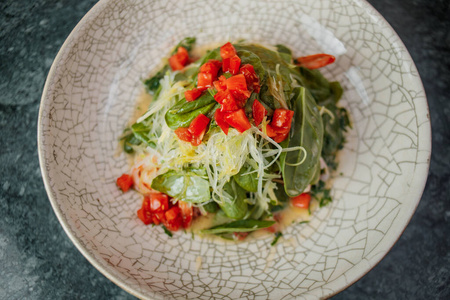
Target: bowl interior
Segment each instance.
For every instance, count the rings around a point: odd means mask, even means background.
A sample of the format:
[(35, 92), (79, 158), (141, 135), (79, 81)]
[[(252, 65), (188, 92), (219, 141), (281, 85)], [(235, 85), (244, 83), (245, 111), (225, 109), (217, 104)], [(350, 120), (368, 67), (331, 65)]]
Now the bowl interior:
[[(211, 3), (207, 1), (128, 1), (113, 0), (99, 2), (76, 27), (60, 51), (49, 74), (42, 100), (39, 125), (39, 151), (44, 180), (53, 207), (64, 228), (75, 244), (96, 268), (124, 289), (142, 298), (257, 298), (326, 297), (338, 292), (361, 277), (387, 253), (406, 226), (420, 199), (427, 175), (430, 151), (430, 129), (426, 97), (415, 66), (401, 41), (376, 11), (363, 1), (246, 1), (230, 0)], [(135, 217), (142, 198), (136, 193), (122, 194), (115, 185), (115, 179), (129, 168), (126, 157), (118, 151), (118, 139), (132, 115), (144, 78), (159, 65), (171, 47), (186, 36), (195, 36), (199, 45), (244, 39), (269, 45), (283, 44), (293, 49), (295, 56), (329, 52), (337, 57), (336, 63), (322, 70), (327, 78), (340, 81), (345, 90), (342, 105), (349, 109), (353, 125), (347, 136), (348, 141), (340, 155), (340, 163), (332, 192), (334, 200), (330, 205), (315, 212), (310, 223), (290, 226), (284, 233), (282, 241), (271, 248), (272, 237), (236, 243), (194, 237), (180, 232), (170, 238), (159, 229), (145, 226)]]

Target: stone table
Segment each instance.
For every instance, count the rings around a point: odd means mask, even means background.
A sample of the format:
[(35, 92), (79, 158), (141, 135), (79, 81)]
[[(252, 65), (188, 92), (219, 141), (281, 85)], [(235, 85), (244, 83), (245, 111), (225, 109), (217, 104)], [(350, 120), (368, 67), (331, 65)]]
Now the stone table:
[[(52, 62), (63, 42), (80, 19), (97, 2), (92, 0), (3, 0), (0, 4), (0, 163), (2, 172), (0, 178), (0, 299), (130, 299), (134, 298), (104, 277), (81, 255), (63, 231), (49, 203), (40, 174), (37, 151), (37, 117), (43, 85)], [(430, 172), (424, 194), (415, 214), (404, 233), (386, 257), (371, 271), (355, 284), (336, 296), (335, 299), (450, 299), (450, 253), (449, 249), (450, 233), (450, 152), (448, 148), (450, 141), (450, 2), (446, 0), (369, 0), (371, 4), (382, 14), (398, 33), (413, 57), (425, 86), (430, 108), (433, 134), (433, 150)]]

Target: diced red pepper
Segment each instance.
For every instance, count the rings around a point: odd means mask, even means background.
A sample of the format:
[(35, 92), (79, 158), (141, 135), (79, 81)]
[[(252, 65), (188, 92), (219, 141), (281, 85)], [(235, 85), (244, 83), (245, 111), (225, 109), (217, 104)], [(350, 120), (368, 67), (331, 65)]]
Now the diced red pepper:
[(193, 216), (193, 209), (191, 204), (180, 200), (178, 202), (178, 207), (180, 208), (182, 217), (182, 224), (185, 229), (189, 227), (191, 223)]
[(311, 195), (308, 193), (303, 193), (298, 196), (291, 198), (291, 204), (295, 207), (301, 208), (308, 209), (310, 204), (311, 199)]
[(288, 131), (281, 132), (277, 133), (277, 134), (273, 139), (275, 142), (280, 143), (286, 139), (289, 133), (289, 129)]
[(242, 108), (238, 110), (230, 113), (225, 116), (225, 120), (228, 124), (232, 126), (241, 133), (251, 128), (251, 125), (245, 113), (244, 108), (243, 110)]
[(157, 192), (150, 194), (149, 198), (150, 200), (150, 208), (152, 212), (161, 212), (166, 211), (169, 207), (169, 202), (168, 197), (166, 194), (160, 193), (155, 193)]
[(267, 115), (267, 111), (263, 105), (257, 100), (255, 99), (252, 106), (252, 110), (253, 118), (255, 122), (255, 123), (258, 127), (263, 120), (265, 115), (266, 116)]
[(208, 88), (212, 86), (213, 84), (213, 77), (211, 73), (204, 73), (200, 72), (202, 73), (198, 73), (197, 86), (198, 89), (203, 90)]
[(272, 119), (271, 125), (274, 127), (283, 128), (290, 128), (292, 120), (294, 113), (294, 111), (285, 109), (276, 109), (274, 112)]
[(193, 135), (191, 136), (202, 138), (205, 132), (210, 121), (210, 119), (204, 115), (203, 114), (199, 114), (191, 123), (188, 128), (188, 131)]
[(234, 56), (230, 58), (227, 58), (223, 60), (223, 68), (222, 66), (223, 72), (229, 72), (234, 75), (235, 75), (239, 73), (239, 71), (241, 60), (237, 55)]
[(152, 214), (152, 220), (155, 225), (160, 225), (158, 224), (162, 223), (166, 221), (165, 215), (165, 212), (157, 212)]
[(225, 112), (229, 112), (238, 110), (239, 108), (236, 101), (232, 95), (227, 90), (227, 95), (222, 101), (222, 103), (221, 110)]
[(165, 221), (163, 222), (167, 229), (171, 231), (177, 231), (181, 226), (183, 222), (183, 221), (180, 208), (178, 206), (174, 206), (165, 212)]
[(209, 60), (209, 61), (201, 66), (200, 71), (200, 72), (205, 73), (210, 73), (214, 79), (217, 77), (218, 72), (220, 69), (223, 63), (217, 60)]
[(244, 75), (246, 80), (248, 90), (251, 91), (258, 93), (260, 92), (260, 86), (259, 79), (255, 71), (253, 66), (250, 64), (243, 64), (240, 69), (240, 73)]
[(226, 84), (227, 82), (227, 88), (233, 96), (240, 107), (244, 107), (246, 100), (250, 97), (251, 93), (248, 91), (246, 82), (245, 78), (243, 74), (238, 74), (227, 79)]
[(174, 132), (180, 140), (187, 142), (191, 142), (192, 138), (192, 135), (188, 129), (189, 128), (179, 127), (181, 128), (177, 128)]
[(224, 59), (231, 58), (237, 54), (236, 51), (235, 47), (229, 42), (225, 43), (220, 49), (220, 54), (223, 60)]
[(223, 91), (225, 91), (227, 88), (226, 84), (226, 80), (225, 76), (221, 75), (218, 80), (213, 82), (214, 86), (218, 92)]
[(152, 223), (153, 222), (152, 215), (149, 211), (145, 211), (143, 208), (141, 208), (137, 211), (137, 215), (140, 220), (146, 225), (148, 225)]
[(225, 118), (227, 114), (226, 112), (221, 111), (221, 109), (217, 109), (215, 112), (215, 116), (214, 117), (218, 126), (219, 126), (226, 135), (228, 134), (229, 126), (230, 125), (226, 122)]
[(277, 134), (270, 124), (267, 124), (266, 127), (266, 134), (270, 137), (272, 138), (276, 136)]
[(335, 57), (331, 55), (327, 54), (314, 54), (316, 55), (311, 55), (297, 58), (298, 64), (299, 65), (309, 69), (315, 69), (323, 67), (332, 63), (335, 61)]
[(237, 240), (241, 241), (245, 239), (249, 234), (249, 232), (234, 232), (233, 235), (235, 240)]
[(214, 95), (214, 99), (219, 103), (222, 104), (223, 100), (229, 95), (229, 91), (225, 90), (221, 91), (217, 91), (219, 92)]
[(127, 174), (122, 174), (117, 180), (116, 182), (119, 187), (123, 192), (127, 192), (133, 185), (134, 184), (132, 176), (131, 176)]
[(184, 93), (186, 101), (189, 102), (193, 101), (200, 97), (202, 93), (202, 91), (197, 88), (193, 88), (192, 90), (188, 90)]
[(185, 65), (189, 62), (189, 56), (187, 50), (183, 47), (180, 46), (177, 51), (177, 53), (176, 53), (169, 58), (169, 65), (171, 66), (172, 70), (179, 70), (183, 69)]

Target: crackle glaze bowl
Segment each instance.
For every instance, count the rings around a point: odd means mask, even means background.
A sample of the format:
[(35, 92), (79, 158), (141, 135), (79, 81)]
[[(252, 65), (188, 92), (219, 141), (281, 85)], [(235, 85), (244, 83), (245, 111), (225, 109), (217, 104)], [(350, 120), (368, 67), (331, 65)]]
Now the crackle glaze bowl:
[[(178, 298), (201, 299), (295, 299), (326, 298), (339, 292), (358, 280), (384, 257), (402, 233), (418, 205), (426, 182), (431, 146), (431, 132), (426, 98), (418, 72), (404, 45), (386, 21), (364, 0), (228, 1), (182, 0), (102, 0), (91, 9), (69, 36), (55, 59), (47, 80), (41, 102), (38, 134), (39, 156), (45, 185), (53, 208), (65, 231), (82, 254), (104, 275), (131, 294), (144, 299), (167, 299)], [(334, 200), (330, 205), (314, 212), (308, 224), (293, 225), (286, 229), (281, 241), (271, 248), (272, 236), (237, 243), (205, 239), (178, 232), (171, 239), (160, 228), (142, 225), (135, 214), (141, 203), (141, 196), (134, 192), (124, 194), (115, 186), (115, 179), (129, 168), (125, 154), (117, 155), (118, 139), (132, 115), (137, 98), (142, 89), (141, 82), (161, 61), (178, 41), (187, 36), (195, 36), (199, 45), (244, 39), (265, 44), (284, 44), (294, 50), (294, 56), (322, 53), (334, 54), (337, 58), (335, 63), (322, 70), (327, 78), (340, 81), (345, 90), (342, 103), (350, 112), (354, 128), (347, 134), (347, 143), (339, 156), (340, 162), (332, 192)]]

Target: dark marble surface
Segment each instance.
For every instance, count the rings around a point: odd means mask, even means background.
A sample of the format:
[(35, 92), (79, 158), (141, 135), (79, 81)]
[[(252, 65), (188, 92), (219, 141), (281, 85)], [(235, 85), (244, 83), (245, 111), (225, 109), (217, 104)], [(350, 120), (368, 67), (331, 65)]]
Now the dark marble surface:
[[(97, 2), (90, 0), (2, 0), (0, 4), (0, 159), (1, 172), (0, 179), (0, 299), (129, 299), (133, 298), (99, 273), (78, 251), (68, 238), (59, 224), (48, 200), (39, 170), (36, 135), (38, 110), (44, 82), (51, 64), (63, 42), (80, 19)], [(431, 114), (433, 137), (433, 152), (428, 181), (424, 194), (416, 212), (404, 233), (386, 257), (371, 271), (355, 284), (336, 296), (335, 299), (450, 299), (450, 195), (450, 132), (450, 4), (449, 0), (369, 0), (371, 4), (382, 14), (398, 33), (408, 48), (419, 70), (427, 93)]]

